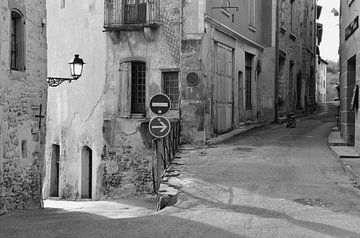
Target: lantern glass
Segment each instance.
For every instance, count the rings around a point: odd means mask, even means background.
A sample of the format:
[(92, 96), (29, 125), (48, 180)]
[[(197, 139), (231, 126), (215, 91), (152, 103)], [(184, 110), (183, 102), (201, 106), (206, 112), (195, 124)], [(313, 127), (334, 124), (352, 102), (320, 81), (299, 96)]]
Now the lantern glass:
[(83, 65), (85, 64), (81, 58), (79, 58), (79, 55), (75, 55), (75, 58), (69, 63), (70, 67), (70, 70), (71, 76), (75, 79), (79, 78), (82, 74)]

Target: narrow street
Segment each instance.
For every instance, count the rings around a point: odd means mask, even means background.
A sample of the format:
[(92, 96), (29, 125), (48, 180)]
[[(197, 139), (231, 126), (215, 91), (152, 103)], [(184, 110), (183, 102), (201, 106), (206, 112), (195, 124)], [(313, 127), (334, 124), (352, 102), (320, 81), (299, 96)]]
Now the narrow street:
[(327, 140), (331, 128), (335, 126), (335, 114), (336, 106), (332, 104), (323, 104), (318, 114), (298, 119), (297, 128), (288, 128), (283, 124), (266, 126), (241, 135), (213, 148), (201, 151), (189, 152), (189, 157), (183, 155), (183, 175), (186, 179), (183, 190), (185, 194), (182, 201), (178, 206), (179, 212), (176, 216), (208, 224), (215, 224), (225, 230), (248, 237), (360, 237), (360, 230), (358, 225), (360, 221), (360, 191), (354, 188), (345, 173), (341, 164), (328, 147)]
[(249, 131), (223, 143), (206, 149), (190, 150), (182, 150), (175, 162), (182, 173), (178, 179), (182, 186), (178, 202), (173, 206), (167, 207), (159, 212), (149, 213), (141, 217), (114, 219), (105, 216), (76, 211), (67, 211), (51, 208), (36, 211), (16, 212), (12, 215), (0, 217), (0, 237), (353, 237), (360, 238), (360, 190), (354, 188), (339, 162), (327, 145), (327, 138), (331, 129), (335, 126), (335, 115), (336, 106), (332, 104), (323, 104), (318, 114), (298, 119), (296, 128), (287, 128), (285, 124), (273, 124)]

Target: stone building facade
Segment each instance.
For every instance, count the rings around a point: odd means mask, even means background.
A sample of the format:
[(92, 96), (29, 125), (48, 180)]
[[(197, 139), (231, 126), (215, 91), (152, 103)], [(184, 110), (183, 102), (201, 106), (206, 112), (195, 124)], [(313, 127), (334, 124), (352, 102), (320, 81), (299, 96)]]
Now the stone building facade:
[[(276, 22), (277, 0), (266, 1), (260, 0), (232, 1), (180, 0), (152, 0), (146, 1), (104, 0), (79, 2), (74, 0), (67, 0), (60, 4), (54, 2), (48, 3), (49, 75), (67, 76), (67, 68), (64, 60), (78, 53), (86, 62), (82, 77), (70, 84), (64, 83), (58, 87), (49, 89), (46, 155), (46, 178), (44, 184), (44, 197), (82, 198), (101, 199), (137, 195), (152, 191), (151, 158), (152, 152), (149, 148), (153, 138), (148, 131), (149, 119), (154, 116), (149, 107), (150, 97), (158, 93), (165, 93), (171, 98), (171, 111), (165, 115), (171, 119), (182, 119), (182, 143), (205, 143), (211, 138), (249, 123), (273, 120), (278, 100), (276, 94)], [(293, 8), (293, 31), (282, 32), (280, 46), (285, 55), (286, 68), (292, 66), (293, 77), (291, 82), (287, 80), (290, 73), (284, 69), (281, 75), (281, 98), (288, 103), (296, 84), (295, 78), (305, 62), (301, 60), (300, 22), (305, 19), (303, 2), (295, 1)], [(286, 113), (295, 107), (293, 101), (280, 108)], [(285, 1), (287, 5), (283, 6), (287, 16), (291, 0)], [(307, 90), (301, 88), (302, 98)], [(288, 25), (288, 17), (283, 21)]]
[(0, 214), (9, 210), (41, 207), (41, 189), (42, 171), (44, 159), (45, 131), (46, 100), (47, 94), (46, 71), (47, 56), (46, 29), (46, 11), (45, 0), (34, 1), (14, 0), (2, 0), (0, 4), (0, 129)]
[(315, 0), (300, 1), (290, 0), (279, 0), (279, 51), (278, 96), (277, 106), (279, 116), (285, 115), (289, 113), (306, 112), (312, 112), (312, 105), (315, 101), (316, 43), (316, 16), (317, 6)]
[[(262, 69), (263, 61), (263, 54), (265, 49), (264, 38), (271, 38), (272, 31), (266, 31), (265, 23), (270, 22), (270, 28), (275, 29), (272, 17), (273, 1), (220, 1), (216, 2), (202, 1), (185, 1), (183, 7), (184, 18), (183, 27), (183, 35), (181, 43), (181, 112), (183, 123), (183, 137), (185, 141), (206, 143), (207, 140), (217, 135), (237, 128), (246, 123), (259, 121), (264, 118), (264, 106), (262, 102), (264, 84), (274, 78), (267, 78), (267, 73)], [(197, 73), (200, 82), (194, 86), (188, 79), (190, 73)], [(269, 111), (273, 110), (273, 97), (269, 107)], [(266, 8), (271, 11), (264, 14)], [(274, 91), (267, 93), (271, 97)]]
[(360, 61), (359, 56), (359, 44), (360, 35), (358, 27), (359, 25), (359, 15), (360, 5), (359, 1), (349, 0), (347, 1), (341, 1), (340, 14), (340, 44), (339, 48), (340, 60), (340, 109), (341, 127), (340, 129), (341, 135), (349, 145), (355, 145), (356, 149), (360, 152), (360, 126), (358, 117), (359, 109), (358, 87), (360, 71), (358, 70)]

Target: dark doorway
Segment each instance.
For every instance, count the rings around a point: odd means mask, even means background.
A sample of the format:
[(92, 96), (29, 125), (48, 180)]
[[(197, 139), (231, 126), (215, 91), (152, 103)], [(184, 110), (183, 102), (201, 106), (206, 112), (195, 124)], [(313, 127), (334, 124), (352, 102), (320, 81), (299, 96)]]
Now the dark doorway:
[(297, 99), (296, 106), (297, 110), (301, 110), (302, 108), (302, 102), (301, 104), (302, 96), (302, 73), (300, 72), (298, 72), (297, 76), (296, 91), (296, 95)]
[(243, 112), (244, 99), (244, 95), (243, 88), (244, 88), (243, 75), (242, 71), (238, 71), (238, 101), (239, 109), (238, 107), (239, 113), (239, 120), (240, 122), (243, 118), (242, 114)]
[(356, 114), (355, 110), (352, 109), (350, 103), (352, 99), (354, 97), (353, 92), (356, 82), (356, 56), (354, 56), (348, 60), (347, 65), (347, 85), (346, 85), (349, 90), (349, 98), (350, 102), (349, 101), (346, 105), (347, 108), (345, 109), (347, 116), (348, 117), (346, 117), (348, 121), (341, 123), (346, 123), (348, 126), (347, 130), (348, 128), (347, 143), (352, 146), (353, 146), (355, 142), (355, 120)]
[(91, 198), (92, 192), (92, 151), (89, 147), (85, 146), (82, 148), (81, 159), (81, 198)]
[(141, 114), (145, 115), (145, 111), (146, 89), (146, 64), (142, 62), (133, 62), (131, 66), (132, 70), (131, 75), (131, 80), (132, 84), (131, 91), (131, 113), (140, 114)]
[(58, 145), (52, 145), (51, 163), (51, 167), (50, 176), (51, 176), (50, 181), (50, 196), (53, 197), (59, 197), (59, 166), (60, 150), (60, 146)]

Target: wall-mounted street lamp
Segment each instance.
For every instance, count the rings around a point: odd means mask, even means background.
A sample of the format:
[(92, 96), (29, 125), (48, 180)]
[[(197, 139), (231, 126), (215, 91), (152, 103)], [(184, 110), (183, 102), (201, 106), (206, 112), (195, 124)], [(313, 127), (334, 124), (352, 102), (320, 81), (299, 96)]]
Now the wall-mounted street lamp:
[(59, 85), (64, 81), (69, 81), (69, 84), (72, 80), (76, 80), (81, 77), (82, 73), (83, 65), (85, 64), (83, 60), (84, 59), (79, 58), (79, 56), (77, 53), (74, 58), (70, 63), (69, 61), (70, 71), (72, 78), (51, 77), (47, 77), (48, 86), (55, 87)]

